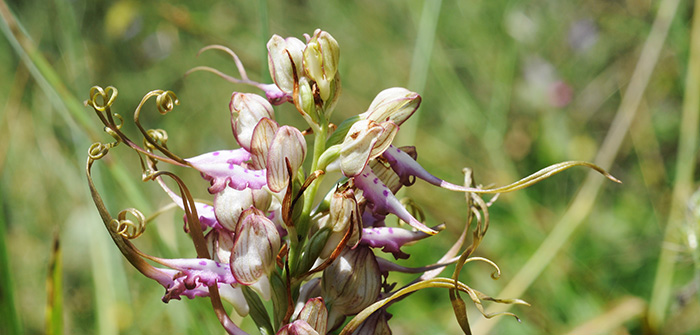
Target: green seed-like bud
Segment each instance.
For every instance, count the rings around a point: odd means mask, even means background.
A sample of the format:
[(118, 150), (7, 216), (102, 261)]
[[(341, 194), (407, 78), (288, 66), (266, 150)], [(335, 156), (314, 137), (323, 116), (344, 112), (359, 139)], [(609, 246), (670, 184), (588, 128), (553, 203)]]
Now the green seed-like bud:
[(316, 112), (314, 97), (312, 89), (309, 82), (308, 78), (303, 77), (299, 79), (299, 87), (298, 96), (295, 98), (298, 108), (300, 108), (303, 113), (311, 117), (312, 120), (316, 123), (318, 123), (318, 116)]
[(324, 228), (316, 232), (309, 240), (304, 249), (304, 253), (297, 271), (298, 273), (302, 273), (310, 270), (313, 265), (318, 258), (325, 246), (331, 233), (330, 229)]
[(317, 83), (320, 93), (321, 99), (326, 102), (331, 95), (331, 84), (337, 72), (339, 59), (339, 47), (337, 41), (327, 32), (317, 29), (307, 44), (303, 54), (304, 67), (308, 76)]

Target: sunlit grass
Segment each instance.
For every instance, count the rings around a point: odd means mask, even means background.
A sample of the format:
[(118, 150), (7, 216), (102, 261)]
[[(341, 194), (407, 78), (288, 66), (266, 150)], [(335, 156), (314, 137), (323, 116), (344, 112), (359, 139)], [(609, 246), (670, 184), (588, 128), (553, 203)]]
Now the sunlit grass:
[[(195, 57), (199, 48), (212, 43), (227, 45), (238, 52), (254, 80), (266, 78), (265, 46), (269, 33), (298, 36), (319, 27), (332, 33), (342, 46), (340, 72), (345, 86), (333, 121), (364, 111), (377, 92), (392, 85), (418, 89), (424, 101), (417, 115), (402, 130), (398, 145), (418, 145), (419, 162), (437, 175), (455, 183), (462, 180), (461, 166), (473, 168), (477, 183), (504, 185), (554, 162), (595, 159), (625, 96), (658, 10), (647, 2), (578, 2), (544, 1), (529, 4), (504, 1), (431, 2), (409, 1), (326, 2), (322, 1), (268, 2), (265, 15), (259, 2), (244, 1), (192, 4), (185, 2), (25, 1), (8, 5), (26, 32), (5, 30), (0, 42), (0, 187), (2, 236), (8, 261), (2, 259), (3, 288), (2, 319), (11, 321), (0, 332), (36, 334), (46, 332), (47, 279), (54, 231), (59, 230), (63, 256), (63, 308), (65, 333), (154, 333), (199, 334), (221, 333), (207, 300), (161, 302), (162, 289), (127, 266), (109, 240), (88, 195), (83, 166), (90, 141), (107, 138), (88, 109), (81, 105), (92, 85), (114, 85), (121, 91), (116, 109), (126, 117), (146, 92), (155, 89), (173, 89), (183, 103), (165, 118), (156, 113), (144, 114), (144, 123), (169, 130), (169, 146), (185, 156), (235, 146), (229, 124), (228, 101), (232, 90), (246, 90), (202, 72), (182, 78), (189, 68), (205, 64), (235, 74), (231, 60), (218, 52)], [(570, 214), (583, 221), (552, 254), (517, 295), (533, 305), (513, 308), (523, 321), (522, 325), (509, 318), (485, 320), (471, 307), (469, 320), (497, 326), (491, 332), (529, 334), (568, 332), (595, 318), (615, 315), (609, 332), (623, 328), (634, 334), (644, 329), (644, 314), (619, 312), (616, 306), (650, 300), (677, 165), (695, 163), (694, 152), (681, 154), (690, 162), (676, 163), (689, 46), (690, 5), (681, 2), (630, 125), (631, 138), (624, 137), (609, 170), (625, 184), (604, 183), (590, 199), (590, 209)], [(477, 254), (497, 261), (504, 273), (499, 281), (490, 280), (490, 268), (479, 264), (466, 265), (462, 280), (496, 296), (514, 277), (564, 220), (586, 174), (575, 170), (529, 189), (502, 196), (492, 208), (492, 225)], [(134, 206), (149, 214), (168, 202), (156, 185), (141, 183), (137, 159), (115, 162), (95, 171), (111, 212)], [(457, 333), (446, 291), (420, 292), (389, 308), (395, 333)], [(421, 187), (420, 182), (406, 195), (414, 198), (429, 215), (429, 225), (445, 222), (448, 228), (432, 241), (407, 249), (413, 256), (402, 264), (424, 264), (436, 259), (448, 244), (441, 241), (459, 233), (449, 223), (461, 223), (466, 217), (462, 198)], [(145, 249), (164, 256), (184, 254), (189, 241), (182, 232), (181, 212), (171, 211), (147, 227), (160, 232), (138, 241)], [(663, 293), (675, 314), (661, 313), (661, 326), (697, 305), (697, 290), (690, 295), (692, 303), (680, 304), (675, 295), (694, 278), (691, 250), (680, 243), (664, 246), (677, 251), (676, 277)], [(8, 37), (26, 34), (36, 49), (20, 51)], [(698, 324), (673, 322), (674, 330), (687, 333), (698, 330)], [(206, 182), (190, 172), (188, 185), (202, 185), (198, 195), (205, 196)], [(294, 110), (279, 115), (282, 123), (298, 124)], [(573, 95), (564, 107), (551, 99), (565, 99), (567, 86)], [(684, 199), (675, 199), (677, 207), (685, 208)], [(250, 321), (243, 328), (255, 331)]]

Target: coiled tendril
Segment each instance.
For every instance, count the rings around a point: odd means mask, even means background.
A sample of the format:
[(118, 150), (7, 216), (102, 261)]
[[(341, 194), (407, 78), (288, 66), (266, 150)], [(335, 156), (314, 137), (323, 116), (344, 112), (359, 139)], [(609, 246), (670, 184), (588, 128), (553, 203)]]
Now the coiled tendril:
[[(110, 225), (111, 230), (116, 233), (127, 239), (133, 239), (139, 237), (145, 230), (146, 217), (138, 210), (134, 208), (128, 208), (119, 212), (117, 218), (111, 220)], [(127, 214), (130, 214), (136, 219), (134, 220), (127, 218)]]

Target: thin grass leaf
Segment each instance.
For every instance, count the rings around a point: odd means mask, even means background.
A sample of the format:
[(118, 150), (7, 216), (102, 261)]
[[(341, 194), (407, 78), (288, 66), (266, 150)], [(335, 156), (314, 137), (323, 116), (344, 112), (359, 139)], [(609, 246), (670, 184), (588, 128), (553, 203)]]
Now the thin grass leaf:
[(54, 233), (53, 246), (49, 263), (49, 270), (47, 274), (47, 293), (46, 316), (46, 330), (48, 335), (59, 335), (63, 334), (63, 297), (62, 293), (63, 289), (62, 280), (63, 273), (62, 264), (62, 255), (59, 237), (58, 233)]

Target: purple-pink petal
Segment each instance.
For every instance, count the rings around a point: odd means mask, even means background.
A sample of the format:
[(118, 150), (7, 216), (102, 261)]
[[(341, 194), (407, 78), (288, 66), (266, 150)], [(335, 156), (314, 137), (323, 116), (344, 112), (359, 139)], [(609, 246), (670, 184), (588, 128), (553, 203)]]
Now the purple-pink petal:
[(212, 184), (207, 190), (213, 194), (217, 193), (224, 189), (227, 185), (237, 190), (242, 190), (246, 188), (259, 189), (266, 185), (266, 174), (265, 170), (251, 170), (242, 166), (243, 163), (251, 158), (250, 153), (244, 149), (238, 149), (234, 150), (226, 150), (216, 151), (200, 155), (192, 158), (186, 159), (194, 168), (201, 172), (202, 176)]
[(159, 280), (160, 284), (166, 288), (166, 292), (163, 298), (164, 303), (172, 299), (178, 299), (183, 295), (191, 299), (198, 296), (208, 296), (208, 286), (215, 285), (228, 285), (237, 283), (231, 272), (228, 264), (219, 263), (209, 259), (158, 259), (157, 262), (173, 269), (157, 269), (172, 279), (168, 281), (163, 280)]
[[(218, 229), (222, 228), (216, 218), (213, 206), (203, 203), (199, 202), (195, 202), (195, 207), (197, 211), (198, 216), (203, 230), (207, 227)], [(174, 192), (163, 182), (161, 178), (156, 179), (160, 185), (166, 193), (170, 196), (174, 203), (184, 210), (184, 206), (182, 198)]]
[(286, 102), (293, 102), (293, 99), (291, 95), (287, 94), (278, 88), (276, 84), (261, 84), (256, 87), (261, 89), (265, 92), (266, 98), (270, 104), (275, 105), (280, 105)]
[(413, 217), (381, 180), (374, 174), (368, 165), (362, 172), (353, 178), (355, 185), (359, 188), (363, 190), (363, 195), (372, 205), (372, 210), (377, 214), (381, 215), (391, 213), (395, 215), (413, 227), (427, 234), (432, 235), (438, 233)]
[[(427, 234), (419, 231), (412, 231), (400, 228), (390, 227), (377, 227), (373, 228), (363, 228), (362, 237), (360, 243), (375, 248), (382, 248), (382, 251), (392, 253), (396, 259), (405, 259), (410, 256), (399, 249), (403, 246), (408, 243), (416, 241), (431, 236)], [(444, 229), (444, 225), (440, 225), (432, 228), (438, 231)]]
[(432, 175), (428, 172), (410, 156), (408, 154), (393, 146), (391, 146), (383, 153), (383, 157), (388, 161), (392, 168), (399, 176), (402, 184), (406, 185), (410, 185), (409, 178), (412, 176), (422, 179), (436, 186), (455, 191), (467, 192), (471, 189), (458, 185), (452, 184)]

